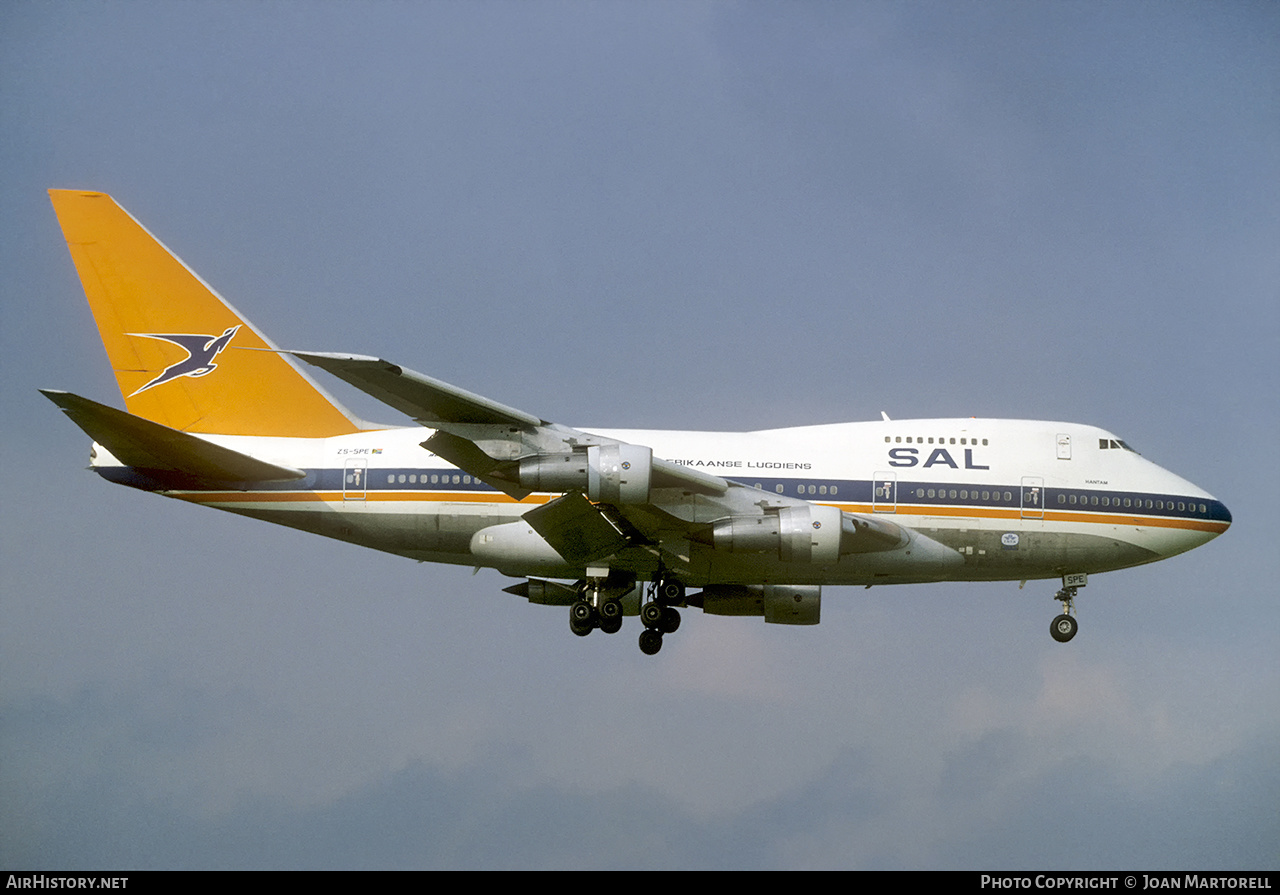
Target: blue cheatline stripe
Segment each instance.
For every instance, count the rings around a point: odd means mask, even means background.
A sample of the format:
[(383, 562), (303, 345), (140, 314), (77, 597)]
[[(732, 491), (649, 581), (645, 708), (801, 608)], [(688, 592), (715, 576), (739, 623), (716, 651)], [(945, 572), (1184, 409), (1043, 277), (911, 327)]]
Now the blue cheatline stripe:
[[(873, 481), (793, 477), (736, 479), (738, 483), (765, 491), (817, 502), (897, 505), (899, 509), (965, 509), (1024, 510), (1024, 497), (1022, 484), (959, 485), (953, 482), (897, 481), (893, 499), (873, 498)], [(1075, 488), (1041, 488), (1040, 505), (1032, 503), (1030, 494), (1025, 495), (1028, 510), (1036, 511), (1179, 518), (1229, 523), (1233, 517), (1221, 501), (1164, 493)], [(435, 494), (442, 491), (478, 494), (500, 494), (497, 490), (458, 469), (384, 468), (362, 469), (365, 494), (422, 492)], [(248, 489), (253, 492), (279, 492), (344, 491), (345, 468), (311, 468), (303, 480), (257, 484)], [(194, 483), (185, 483), (143, 470), (109, 467), (96, 470), (108, 480), (146, 490), (211, 490)]]

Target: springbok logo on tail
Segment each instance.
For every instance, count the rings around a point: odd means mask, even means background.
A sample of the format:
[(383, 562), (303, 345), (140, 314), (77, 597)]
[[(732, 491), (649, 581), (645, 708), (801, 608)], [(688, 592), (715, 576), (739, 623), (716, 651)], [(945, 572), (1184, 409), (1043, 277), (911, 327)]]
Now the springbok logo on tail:
[(187, 352), (187, 357), (168, 367), (158, 376), (128, 396), (134, 396), (171, 380), (185, 376), (198, 377), (212, 372), (218, 366), (212, 360), (226, 348), (240, 327), (236, 325), (226, 329), (220, 336), (193, 334), (166, 334), (132, 333), (128, 335), (167, 341), (177, 345)]

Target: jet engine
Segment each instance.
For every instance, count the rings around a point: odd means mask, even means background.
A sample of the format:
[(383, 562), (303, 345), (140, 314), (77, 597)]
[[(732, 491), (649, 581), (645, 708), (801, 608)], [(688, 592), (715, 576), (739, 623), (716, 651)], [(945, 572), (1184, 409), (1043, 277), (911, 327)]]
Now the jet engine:
[(728, 517), (714, 522), (707, 540), (715, 549), (731, 552), (775, 552), (782, 561), (827, 564), (837, 561), (841, 555), (893, 550), (907, 543), (908, 537), (899, 526), (887, 521), (844, 513), (837, 508), (818, 504), (804, 506), (787, 506), (758, 515)]
[(706, 614), (733, 616), (763, 616), (766, 622), (775, 624), (816, 625), (820, 622), (821, 587), (813, 585), (771, 585), (710, 585), (688, 599), (690, 605), (700, 605)]
[(652, 473), (652, 449), (643, 446), (626, 444), (604, 444), (569, 453), (545, 454), (518, 460), (517, 480), (521, 487), (534, 491), (557, 492), (576, 490), (585, 494), (591, 501), (622, 505), (642, 504), (649, 502)]

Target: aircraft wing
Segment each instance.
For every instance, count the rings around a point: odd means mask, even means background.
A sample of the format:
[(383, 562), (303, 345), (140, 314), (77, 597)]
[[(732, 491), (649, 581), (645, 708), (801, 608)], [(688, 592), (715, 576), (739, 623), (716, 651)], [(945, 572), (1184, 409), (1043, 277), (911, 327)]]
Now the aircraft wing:
[[(447, 433), (450, 437), (432, 436), (430, 450), (486, 482), (494, 469), (484, 458), (499, 461), (530, 455), (571, 451), (573, 446), (618, 442), (550, 423), (538, 417), (379, 358), (349, 354), (296, 351), (285, 352), (330, 373), (413, 418), (422, 425)], [(729, 490), (729, 483), (721, 477), (654, 458), (653, 469), (659, 487), (681, 487), (697, 493), (719, 495)], [(476, 442), (482, 442), (498, 456), (491, 456)], [(512, 448), (518, 441), (523, 448)], [(524, 447), (529, 440), (536, 444)]]
[(359, 355), (295, 351), (287, 351), (292, 355), (321, 368), (411, 417), (423, 425), (434, 427), (440, 424), (472, 424), (510, 426), (527, 429), (548, 425), (539, 418), (379, 358)]
[(885, 519), (860, 515), (751, 487), (654, 456), (651, 449), (555, 424), (379, 358), (347, 354), (291, 351), (285, 352), (321, 368), (437, 431), (422, 446), (472, 475), (518, 499), (536, 491), (563, 495), (524, 514), (523, 519), (571, 563), (590, 563), (631, 547), (656, 548), (672, 537), (730, 551), (778, 550), (783, 559), (820, 554), (835, 562), (843, 554), (899, 550), (922, 535)]

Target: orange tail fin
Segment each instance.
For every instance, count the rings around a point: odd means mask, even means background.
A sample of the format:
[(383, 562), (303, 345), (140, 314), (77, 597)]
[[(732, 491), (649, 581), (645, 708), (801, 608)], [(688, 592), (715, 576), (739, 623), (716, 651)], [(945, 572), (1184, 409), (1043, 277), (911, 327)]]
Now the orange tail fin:
[(129, 413), (187, 432), (268, 436), (327, 436), (350, 433), (360, 429), (354, 417), (329, 396), (225, 300), (105, 193), (50, 189), (49, 193)]

